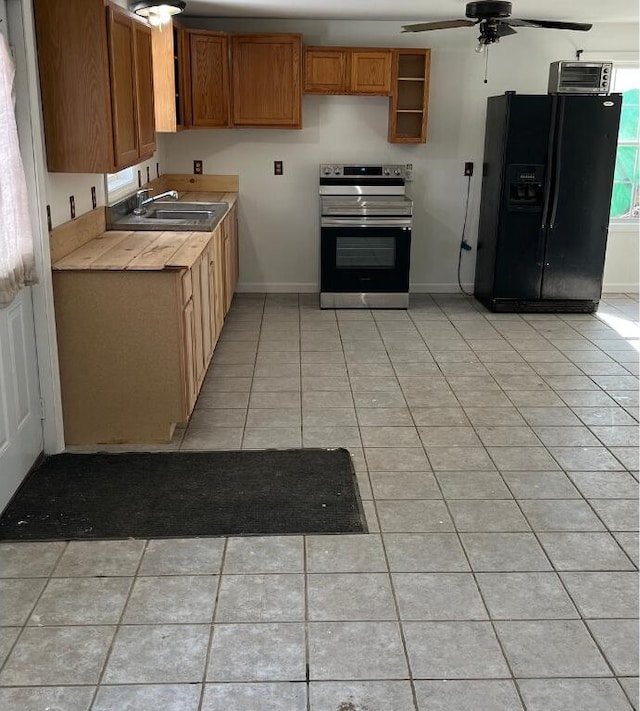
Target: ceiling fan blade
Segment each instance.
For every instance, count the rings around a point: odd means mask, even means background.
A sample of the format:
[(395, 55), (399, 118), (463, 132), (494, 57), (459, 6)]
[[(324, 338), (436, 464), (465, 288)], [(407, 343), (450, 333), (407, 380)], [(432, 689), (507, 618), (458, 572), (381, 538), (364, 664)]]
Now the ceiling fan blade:
[(402, 32), (419, 32), (433, 30), (446, 29), (472, 26), (476, 24), (476, 22), (471, 20), (452, 20), (448, 21), (444, 21), (424, 23), (402, 26)]
[(509, 24), (505, 22), (500, 22), (497, 27), (497, 37), (500, 38), (508, 36), (514, 34), (516, 34), (516, 30), (509, 26)]
[(509, 19), (502, 21), (512, 26), (545, 28), (552, 29), (572, 30), (577, 31), (588, 31), (592, 28), (592, 24), (568, 22), (545, 20), (509, 18)]

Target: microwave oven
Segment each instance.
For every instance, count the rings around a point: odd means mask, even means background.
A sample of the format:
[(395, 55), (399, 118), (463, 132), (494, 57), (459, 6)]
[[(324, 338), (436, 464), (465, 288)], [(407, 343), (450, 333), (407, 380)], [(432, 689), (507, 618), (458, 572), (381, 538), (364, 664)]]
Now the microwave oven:
[(606, 94), (610, 93), (613, 66), (611, 62), (556, 61), (550, 65), (548, 93), (597, 94)]

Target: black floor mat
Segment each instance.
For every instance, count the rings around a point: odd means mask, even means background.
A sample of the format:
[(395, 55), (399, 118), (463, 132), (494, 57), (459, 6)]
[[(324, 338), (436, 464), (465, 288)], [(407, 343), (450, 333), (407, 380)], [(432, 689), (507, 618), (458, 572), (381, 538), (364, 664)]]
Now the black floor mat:
[(294, 450), (97, 454), (63, 454), (50, 457), (28, 477), (0, 517), (0, 540), (41, 540), (105, 539), (320, 533), (366, 533), (367, 529), (351, 459), (347, 450), (298, 449)]

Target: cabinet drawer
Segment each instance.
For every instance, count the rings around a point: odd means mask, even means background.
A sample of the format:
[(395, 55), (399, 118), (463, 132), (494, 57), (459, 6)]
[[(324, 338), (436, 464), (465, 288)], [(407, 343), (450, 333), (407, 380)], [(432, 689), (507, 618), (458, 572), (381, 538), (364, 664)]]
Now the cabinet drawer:
[(191, 272), (190, 270), (185, 270), (182, 275), (182, 301), (183, 305), (187, 303), (192, 297), (193, 293), (193, 284)]

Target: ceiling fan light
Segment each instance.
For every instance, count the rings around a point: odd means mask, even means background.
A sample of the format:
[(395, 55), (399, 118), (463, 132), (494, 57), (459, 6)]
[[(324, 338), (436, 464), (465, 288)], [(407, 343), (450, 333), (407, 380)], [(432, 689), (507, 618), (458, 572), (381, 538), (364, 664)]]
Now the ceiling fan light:
[(187, 3), (182, 0), (140, 0), (129, 5), (129, 9), (139, 16), (144, 18), (153, 26), (159, 26), (167, 24), (171, 21), (171, 17), (184, 11)]

